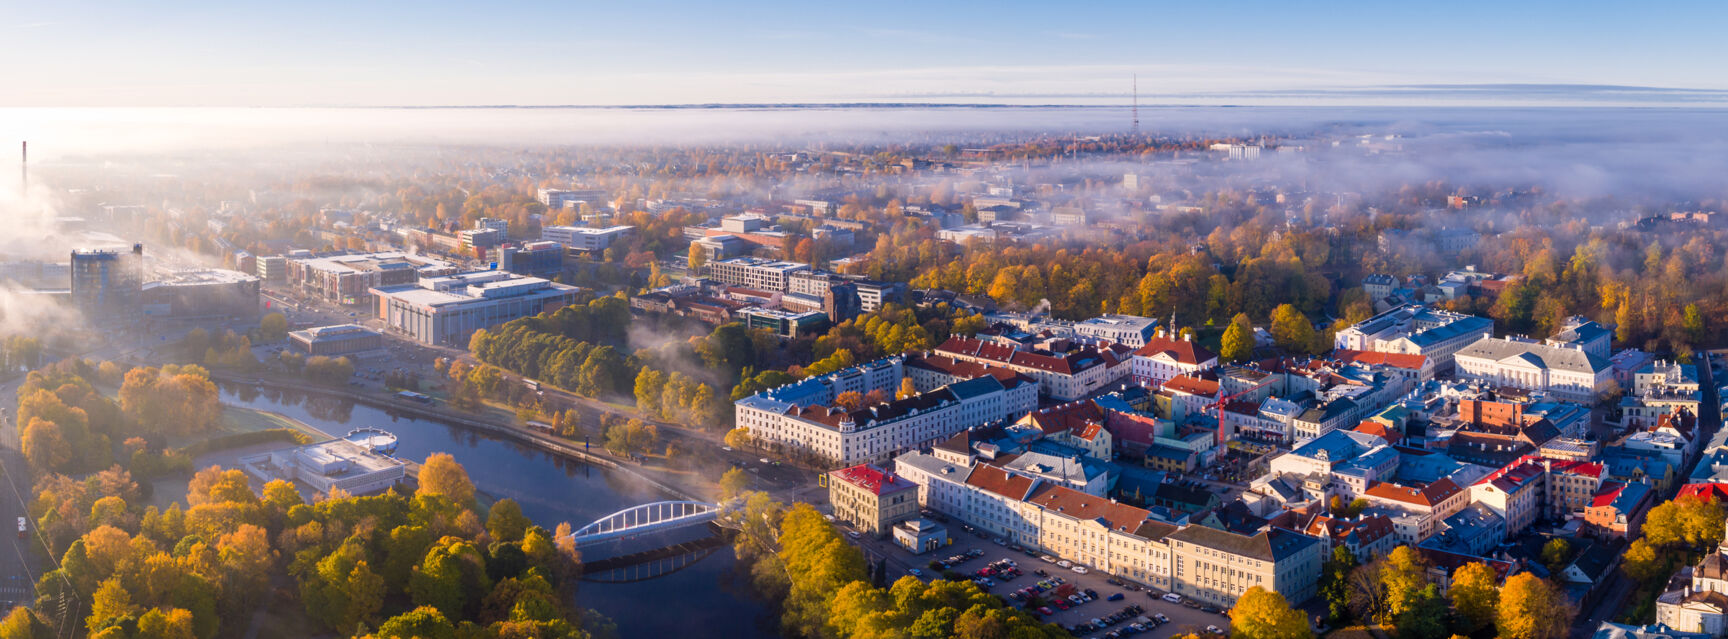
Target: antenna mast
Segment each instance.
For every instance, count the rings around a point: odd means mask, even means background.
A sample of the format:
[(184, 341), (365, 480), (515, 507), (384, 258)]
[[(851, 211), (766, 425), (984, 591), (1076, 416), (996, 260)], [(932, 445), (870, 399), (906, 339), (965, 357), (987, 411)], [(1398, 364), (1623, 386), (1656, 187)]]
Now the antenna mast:
[(1136, 136), (1139, 134), (1139, 125), (1137, 99), (1137, 74), (1132, 75), (1132, 124), (1131, 133)]

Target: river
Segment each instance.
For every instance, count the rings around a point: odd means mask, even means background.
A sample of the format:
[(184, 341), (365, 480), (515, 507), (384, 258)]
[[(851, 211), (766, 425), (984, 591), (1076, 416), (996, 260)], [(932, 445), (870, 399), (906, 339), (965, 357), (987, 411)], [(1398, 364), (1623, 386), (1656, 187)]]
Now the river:
[[(565, 520), (577, 527), (629, 506), (669, 498), (631, 476), (563, 458), (531, 447), (441, 423), (391, 415), (382, 410), (337, 398), (256, 390), (245, 386), (223, 385), (222, 400), (230, 404), (279, 413), (336, 436), (360, 426), (380, 427), (399, 436), (398, 457), (419, 460), (434, 452), (447, 452), (464, 466), (478, 490), (490, 497), (517, 500), (526, 515), (549, 530)], [(578, 606), (595, 609), (613, 620), (621, 638), (664, 637), (770, 638), (778, 636), (768, 619), (771, 615), (762, 601), (752, 598), (733, 583), (736, 560), (729, 548), (724, 548), (674, 573), (633, 583), (582, 583), (577, 592)]]

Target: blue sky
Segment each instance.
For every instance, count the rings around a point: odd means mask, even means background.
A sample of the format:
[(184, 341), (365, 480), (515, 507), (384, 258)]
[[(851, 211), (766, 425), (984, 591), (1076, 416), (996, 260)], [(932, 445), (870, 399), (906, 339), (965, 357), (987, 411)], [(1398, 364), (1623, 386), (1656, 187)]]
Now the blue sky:
[[(0, 8), (0, 38), (10, 53), (0, 57), (0, 106), (222, 106), (757, 103), (881, 101), (1111, 103), (1125, 100), (1129, 75), (1138, 73), (1142, 102), (1187, 104), (1728, 103), (1728, 41), (1716, 33), (1728, 20), (1728, 2), (1461, 2), (950, 2), (391, 2), (19, 2)], [(1684, 94), (1569, 87), (1557, 90), (1498, 85), (1614, 85), (1707, 90)], [(1462, 91), (1410, 85), (1496, 85)]]

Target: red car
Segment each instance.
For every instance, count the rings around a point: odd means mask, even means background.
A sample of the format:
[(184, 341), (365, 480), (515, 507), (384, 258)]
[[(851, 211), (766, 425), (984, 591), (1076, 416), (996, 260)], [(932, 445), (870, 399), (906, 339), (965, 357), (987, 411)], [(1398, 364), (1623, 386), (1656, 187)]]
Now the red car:
[(1042, 614), (1048, 616), (1055, 613), (1047, 606), (1036, 609)]

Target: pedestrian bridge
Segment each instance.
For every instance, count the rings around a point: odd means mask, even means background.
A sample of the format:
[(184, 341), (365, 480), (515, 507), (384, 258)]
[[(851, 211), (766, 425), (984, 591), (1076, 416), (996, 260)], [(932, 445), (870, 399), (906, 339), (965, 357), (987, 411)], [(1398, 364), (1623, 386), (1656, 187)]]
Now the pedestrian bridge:
[(579, 549), (708, 523), (717, 520), (725, 509), (721, 505), (692, 501), (662, 501), (635, 506), (607, 515), (571, 533), (570, 537)]

